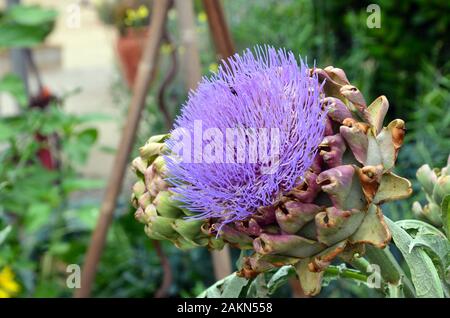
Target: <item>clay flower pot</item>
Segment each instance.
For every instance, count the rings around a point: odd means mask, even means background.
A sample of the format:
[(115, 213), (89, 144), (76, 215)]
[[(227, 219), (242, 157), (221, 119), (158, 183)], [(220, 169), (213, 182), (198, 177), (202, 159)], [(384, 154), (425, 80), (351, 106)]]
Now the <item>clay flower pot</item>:
[(148, 34), (148, 28), (128, 28), (125, 33), (120, 35), (117, 41), (117, 53), (119, 58), (121, 70), (124, 77), (129, 87), (132, 88), (135, 80), (139, 64), (140, 59), (144, 48), (145, 39)]

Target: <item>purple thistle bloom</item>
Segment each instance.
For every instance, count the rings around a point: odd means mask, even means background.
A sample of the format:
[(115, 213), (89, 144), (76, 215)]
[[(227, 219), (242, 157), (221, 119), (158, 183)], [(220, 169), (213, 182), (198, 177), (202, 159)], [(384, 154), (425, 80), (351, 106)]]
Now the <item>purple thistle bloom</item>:
[[(218, 72), (209, 78), (203, 78), (196, 91), (190, 93), (175, 124), (171, 137), (166, 143), (169, 149), (180, 156), (185, 155), (193, 160), (176, 161), (172, 155), (166, 157), (170, 177), (168, 181), (174, 186), (172, 190), (177, 194), (177, 198), (191, 211), (195, 213), (193, 219), (219, 218), (222, 224), (245, 219), (255, 213), (259, 207), (273, 204), (281, 194), (288, 192), (302, 179), (306, 171), (311, 165), (323, 136), (325, 125), (326, 111), (320, 101), (321, 86), (316, 75), (311, 76), (307, 65), (301, 60), (299, 66), (292, 52), (267, 46), (263, 48), (258, 46), (252, 51), (248, 49), (241, 56), (236, 54), (220, 67)], [(196, 160), (196, 155), (179, 150), (179, 136), (175, 137), (176, 130), (183, 130), (193, 137), (186, 142), (195, 149), (199, 147), (204, 150), (216, 146), (214, 153), (216, 161)], [(197, 140), (194, 131), (201, 120), (201, 132), (213, 131), (216, 136)], [(250, 149), (250, 140), (258, 140), (259, 159), (253, 162), (255, 149)], [(227, 143), (226, 136), (229, 128), (237, 128), (239, 133), (232, 138), (233, 143)], [(276, 132), (279, 135), (263, 134), (261, 128)], [(273, 144), (278, 148), (278, 156), (273, 156), (272, 149)], [(244, 151), (244, 158), (238, 159), (238, 151)], [(244, 145), (236, 140), (244, 135)], [(261, 144), (260, 139), (269, 142), (267, 147)], [(270, 138), (257, 139), (269, 135)]]

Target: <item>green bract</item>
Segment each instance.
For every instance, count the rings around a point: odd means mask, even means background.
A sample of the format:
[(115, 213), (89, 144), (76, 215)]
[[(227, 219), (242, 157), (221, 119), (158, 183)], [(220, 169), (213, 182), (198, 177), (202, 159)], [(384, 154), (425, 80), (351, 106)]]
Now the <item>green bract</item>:
[(423, 206), (417, 201), (413, 203), (413, 212), (419, 217), (424, 218), (437, 227), (444, 227), (447, 233), (448, 229), (447, 217), (448, 211), (443, 211), (447, 208), (448, 204), (445, 199), (450, 195), (450, 155), (446, 166), (441, 169), (434, 169), (432, 170), (428, 164), (422, 166), (416, 171), (417, 178), (425, 193), (427, 201), (427, 204)]
[(145, 232), (150, 238), (160, 240), (168, 240), (174, 243), (178, 247), (183, 249), (201, 246), (206, 246), (212, 249), (221, 249), (224, 244), (222, 239), (210, 236), (201, 231), (205, 221), (191, 221), (185, 220), (185, 217), (193, 214), (179, 207), (177, 202), (172, 199), (173, 194), (168, 188), (168, 184), (164, 179), (166, 176), (166, 170), (163, 155), (165, 151), (164, 141), (169, 135), (158, 135), (150, 138), (144, 146), (140, 148), (140, 156), (133, 160), (132, 167), (140, 180), (133, 187), (132, 200), (133, 206), (137, 209), (135, 213), (135, 218), (140, 222), (145, 224)]

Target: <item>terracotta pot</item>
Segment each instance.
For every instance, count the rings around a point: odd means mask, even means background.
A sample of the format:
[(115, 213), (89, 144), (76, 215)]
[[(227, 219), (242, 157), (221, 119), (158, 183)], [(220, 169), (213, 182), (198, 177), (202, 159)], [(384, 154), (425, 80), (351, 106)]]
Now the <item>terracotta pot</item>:
[(123, 76), (125, 79), (129, 87), (132, 88), (136, 77), (140, 59), (144, 48), (145, 39), (148, 34), (148, 28), (141, 28), (139, 29), (128, 29), (125, 34), (119, 36), (117, 43), (117, 51)]

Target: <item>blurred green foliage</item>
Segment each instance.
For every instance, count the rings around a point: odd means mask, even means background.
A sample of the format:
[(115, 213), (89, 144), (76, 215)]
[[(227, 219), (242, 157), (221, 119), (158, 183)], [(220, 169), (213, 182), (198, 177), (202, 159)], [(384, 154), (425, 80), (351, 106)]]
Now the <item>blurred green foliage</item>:
[[(28, 109), (23, 103), (19, 114), (0, 118), (0, 226), (1, 231), (0, 268), (11, 267), (21, 288), (17, 296), (34, 297), (71, 297), (74, 291), (66, 286), (68, 264), (81, 265), (97, 220), (100, 194), (105, 185), (103, 181), (82, 177), (77, 170), (86, 163), (90, 152), (97, 139), (97, 130), (90, 126), (106, 117), (101, 114), (73, 115), (63, 110), (64, 99), (51, 104), (47, 109), (37, 108)], [(125, 196), (120, 198), (116, 216), (107, 239), (107, 244), (100, 264), (93, 295), (100, 297), (150, 297), (160, 285), (163, 272), (151, 243), (143, 233), (141, 225), (135, 221), (130, 210), (127, 190)], [(205, 258), (205, 250), (190, 254), (179, 251), (171, 246), (167, 246), (177, 283), (172, 286), (171, 295), (185, 294), (191, 296), (196, 294), (188, 286), (194, 281), (202, 280), (201, 272), (206, 265), (198, 260)], [(43, 166), (38, 154), (39, 150), (48, 146), (48, 141), (39, 142), (36, 138), (36, 132), (48, 136), (57, 135), (60, 142), (60, 149), (52, 154), (59, 154), (60, 164), (58, 169), (50, 170)], [(6, 92), (18, 101), (26, 101), (22, 82), (14, 75), (6, 75), (0, 82), (0, 91)]]
[(371, 13), (366, 11), (371, 1), (339, 0), (274, 0), (262, 1), (251, 0), (247, 1), (224, 1), (234, 38), (239, 50), (251, 46), (264, 43), (287, 48), (304, 57), (307, 56), (310, 64), (314, 62), (320, 67), (331, 65), (345, 69), (349, 78), (372, 100), (382, 94), (387, 96), (391, 105), (390, 116), (410, 118), (417, 107), (415, 103), (420, 91), (416, 80), (422, 71), (422, 63), (426, 61), (441, 71), (450, 57), (450, 42), (448, 41), (450, 25), (450, 16), (444, 12), (450, 12), (450, 2), (443, 0), (405, 0), (395, 1), (383, 0), (375, 2), (380, 6), (381, 20), (381, 28), (368, 28), (367, 20)]
[(422, 64), (421, 71), (417, 77), (417, 81), (418, 95), (414, 102), (414, 108), (411, 114), (406, 137), (405, 145), (400, 157), (401, 161), (409, 164), (403, 168), (415, 171), (418, 167), (427, 162), (430, 166), (437, 167), (442, 166), (445, 162), (450, 151), (450, 63), (438, 68), (428, 62)]
[[(21, 104), (20, 112), (16, 115), (0, 118), (0, 195), (0, 229), (11, 225), (11, 232), (6, 238), (0, 253), (0, 268), (9, 265), (15, 269), (24, 287), (22, 291), (23, 295), (33, 295), (38, 292), (41, 284), (49, 284), (47, 278), (63, 270), (53, 272), (48, 268), (63, 260), (58, 257), (65, 253), (67, 246), (65, 236), (70, 232), (67, 221), (69, 196), (76, 191), (98, 189), (104, 186), (102, 181), (80, 178), (76, 168), (84, 164), (91, 148), (97, 138), (97, 130), (87, 126), (90, 121), (100, 119), (95, 116), (78, 116), (66, 113), (60, 106), (62, 101), (54, 101), (47, 109), (37, 108), (29, 108), (22, 102), (26, 101), (25, 91), (19, 78), (12, 75), (7, 75), (0, 80), (0, 91), (7, 92)], [(44, 149), (50, 149), (50, 143), (58, 144), (60, 148), (60, 157), (53, 157), (59, 161), (59, 169), (50, 169), (44, 165), (39, 153)], [(49, 139), (40, 139), (37, 134), (49, 136)], [(82, 208), (76, 211), (82, 213)]]
[(15, 47), (26, 47), (35, 45), (43, 41), (53, 28), (55, 20), (57, 16), (57, 12), (53, 10), (45, 9), (38, 6), (26, 6), (17, 5), (9, 7), (6, 11), (0, 11), (0, 48)]

